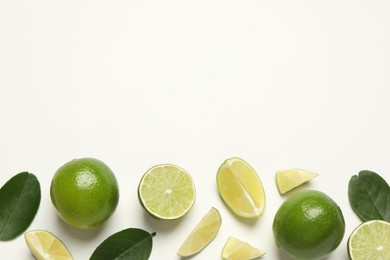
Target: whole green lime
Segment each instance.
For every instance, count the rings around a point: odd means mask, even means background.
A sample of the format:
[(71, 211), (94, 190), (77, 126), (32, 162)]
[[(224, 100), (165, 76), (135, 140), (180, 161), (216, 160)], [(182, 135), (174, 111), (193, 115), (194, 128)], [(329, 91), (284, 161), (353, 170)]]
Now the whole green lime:
[(306, 190), (291, 195), (280, 207), (275, 216), (273, 224), (273, 231), (276, 244), (284, 253), (294, 259), (322, 259), (333, 251), (339, 245), (343, 238), (345, 230), (345, 222), (341, 211), (337, 204), (328, 196), (322, 192), (311, 190)]
[(64, 222), (72, 226), (85, 229), (98, 227), (104, 223), (113, 213), (117, 206), (119, 198), (119, 191), (117, 181), (114, 174), (110, 168), (101, 161), (93, 158), (82, 158), (69, 161), (57, 170), (51, 182), (50, 193), (52, 202), (56, 209), (58, 214)]

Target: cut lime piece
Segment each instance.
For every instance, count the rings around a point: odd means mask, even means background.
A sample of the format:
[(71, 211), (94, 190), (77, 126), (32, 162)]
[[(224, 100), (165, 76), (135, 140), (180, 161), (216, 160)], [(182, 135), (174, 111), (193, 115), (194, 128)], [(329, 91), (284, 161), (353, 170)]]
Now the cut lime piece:
[(223, 164), (219, 168), (217, 174), (217, 184), (219, 193), (221, 197), (226, 204), (233, 212), (239, 216), (247, 218), (256, 218), (263, 214), (265, 206), (265, 193), (260, 179), (255, 171), (248, 163), (241, 159), (236, 157), (224, 160)]
[(47, 231), (43, 230), (35, 230), (24, 233), (25, 240), (32, 253), (37, 260), (71, 260), (74, 259), (64, 244), (55, 236), (51, 233)]
[(222, 253), (222, 258), (226, 260), (250, 260), (259, 258), (264, 255), (265, 255), (265, 252), (256, 248), (248, 243), (233, 237), (229, 237), (223, 248)]
[(183, 169), (175, 165), (169, 164), (163, 164), (152, 167), (144, 174), (139, 184), (138, 191), (139, 200), (146, 211), (155, 218), (163, 220), (170, 220), (177, 219), (185, 215), (192, 207), (195, 201), (196, 193), (194, 183), (191, 176)]
[(369, 259), (382, 260), (386, 260), (390, 259), (390, 223), (385, 221), (379, 220), (372, 220), (363, 223), (358, 226), (352, 233), (349, 238), (348, 243), (348, 251), (349, 255), (352, 260)]
[(216, 208), (212, 207), (208, 212), (201, 220), (186, 239), (178, 250), (177, 254), (183, 257), (191, 256), (198, 253), (206, 247), (215, 237), (220, 227), (222, 222), (220, 214)]
[(279, 192), (281, 195), (303, 184), (313, 178), (318, 176), (319, 174), (305, 170), (299, 169), (286, 169), (288, 170), (284, 170), (278, 171), (276, 173), (276, 182)]

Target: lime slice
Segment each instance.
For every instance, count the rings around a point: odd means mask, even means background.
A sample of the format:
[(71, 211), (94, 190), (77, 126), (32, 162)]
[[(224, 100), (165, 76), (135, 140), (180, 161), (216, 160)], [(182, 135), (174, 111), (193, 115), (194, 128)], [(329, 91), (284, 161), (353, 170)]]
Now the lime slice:
[(144, 174), (139, 184), (138, 191), (139, 200), (146, 211), (155, 218), (163, 220), (170, 220), (177, 219), (185, 215), (192, 207), (195, 201), (196, 193), (194, 183), (191, 176), (183, 169), (175, 165), (169, 164), (163, 164), (152, 167)]
[(247, 218), (254, 218), (259, 217), (263, 213), (265, 206), (265, 193), (260, 179), (253, 168), (245, 161), (239, 158), (234, 157), (224, 161), (222, 165), (219, 168), (217, 174), (217, 184), (219, 193), (225, 203), (233, 212), (239, 216)]
[(222, 258), (226, 260), (250, 260), (259, 258), (265, 254), (266, 253), (262, 251), (245, 242), (233, 237), (229, 237), (223, 248), (222, 253)]
[(386, 260), (390, 259), (390, 223), (385, 221), (379, 220), (372, 220), (363, 223), (358, 226), (352, 233), (349, 238), (348, 243), (348, 251), (349, 255), (352, 260), (369, 259), (382, 260)]
[(32, 253), (37, 260), (71, 260), (74, 259), (64, 244), (55, 236), (51, 233), (47, 231), (41, 230), (35, 230), (24, 233), (25, 240)]
[(198, 253), (206, 247), (215, 237), (220, 227), (222, 222), (220, 214), (216, 208), (212, 207), (208, 212), (201, 220), (193, 230), (178, 250), (177, 254), (183, 257), (191, 256)]
[(319, 174), (312, 172), (300, 169), (286, 169), (288, 170), (284, 170), (278, 171), (276, 173), (276, 182), (279, 192), (281, 195), (299, 186), (313, 178), (318, 176)]

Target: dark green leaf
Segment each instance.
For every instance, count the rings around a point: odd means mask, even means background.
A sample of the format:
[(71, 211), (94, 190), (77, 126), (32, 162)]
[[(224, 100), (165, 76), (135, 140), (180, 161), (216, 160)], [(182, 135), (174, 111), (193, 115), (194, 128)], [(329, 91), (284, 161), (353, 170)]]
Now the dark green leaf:
[(152, 246), (152, 238), (156, 233), (150, 234), (142, 229), (130, 228), (116, 233), (112, 235), (105, 240), (96, 248), (91, 257), (90, 260), (117, 260), (121, 259), (132, 260), (147, 260), (151, 254)]
[(41, 196), (40, 185), (38, 180), (35, 175), (27, 172), (22, 172), (11, 178), (0, 190), (0, 240), (10, 240), (15, 238), (25, 231), (29, 227), (35, 216), (39, 207)]
[(380, 220), (390, 221), (390, 187), (383, 178), (374, 172), (365, 170), (360, 172), (358, 176), (356, 175), (352, 176), (349, 182), (348, 193), (350, 203), (352, 208), (362, 221), (375, 220), (375, 219)]

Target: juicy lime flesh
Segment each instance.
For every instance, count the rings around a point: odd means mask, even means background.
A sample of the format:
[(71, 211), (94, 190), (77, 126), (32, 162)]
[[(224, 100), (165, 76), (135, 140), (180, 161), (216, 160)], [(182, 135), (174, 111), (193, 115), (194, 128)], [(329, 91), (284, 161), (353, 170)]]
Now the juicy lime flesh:
[(65, 164), (57, 170), (52, 180), (50, 192), (52, 201), (60, 217), (67, 223), (75, 227), (82, 228), (93, 228), (101, 225), (112, 215), (116, 208), (119, 198), (119, 188), (114, 174), (109, 167), (99, 160), (90, 158), (82, 158), (73, 160)]
[(254, 218), (259, 216), (263, 213), (265, 205), (265, 193), (261, 182), (255, 170), (247, 163), (241, 159), (233, 157), (235, 158), (228, 159), (219, 167), (217, 174), (217, 180), (218, 190), (223, 200), (232, 211), (241, 217)]
[(33, 231), (26, 232), (24, 236), (27, 244), (34, 256), (38, 260), (71, 260), (73, 259), (70, 253), (66, 247), (59, 239), (49, 232), (42, 230), (33, 230)]
[(390, 259), (390, 223), (385, 221), (379, 220), (373, 220), (371, 221), (365, 222), (358, 226), (352, 233), (348, 241), (348, 251), (351, 259), (354, 260), (372, 259), (379, 260), (385, 260)]
[(308, 171), (300, 169), (289, 169), (287, 170), (277, 171), (276, 174), (276, 181), (278, 189), (280, 194), (283, 194), (305, 183), (311, 179), (319, 175), (318, 174)]
[(240, 260), (244, 259), (247, 260), (256, 259), (264, 255), (266, 253), (245, 242), (233, 237), (229, 237), (229, 238), (225, 244), (225, 245), (222, 252), (222, 258), (226, 260)]
[(158, 165), (150, 169), (142, 178), (139, 187), (138, 192), (141, 203), (147, 212), (159, 219), (176, 219), (181, 217), (187, 213), (192, 207), (196, 195), (194, 183), (190, 175), (184, 170), (178, 166), (166, 164), (167, 165)]
[(341, 243), (345, 230), (345, 222), (341, 210), (333, 200), (322, 192), (309, 190), (296, 193), (286, 199), (277, 212), (274, 219), (273, 226), (274, 237), (277, 245), (284, 253), (295, 259), (320, 259), (331, 253)]
[(188, 237), (184, 242), (178, 251), (177, 254), (184, 257), (193, 255), (198, 253), (206, 247), (215, 237), (220, 227), (222, 222), (221, 217), (217, 209), (211, 208), (194, 229)]

